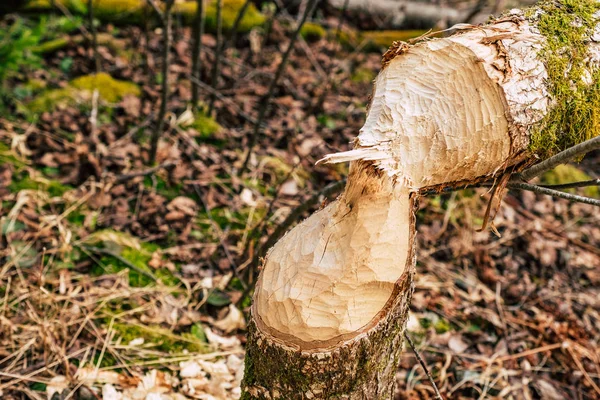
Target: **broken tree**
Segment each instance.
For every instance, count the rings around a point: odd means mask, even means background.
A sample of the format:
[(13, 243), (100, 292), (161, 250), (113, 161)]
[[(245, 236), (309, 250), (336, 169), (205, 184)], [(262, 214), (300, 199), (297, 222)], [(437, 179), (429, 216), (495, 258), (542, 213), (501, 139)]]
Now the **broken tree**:
[(479, 182), (517, 172), (539, 160), (595, 136), (600, 118), (599, 35), (596, 31), (599, 4), (590, 0), (562, 0), (541, 4), (526, 11), (514, 11), (483, 27), (460, 25), (452, 37), (422, 41), (414, 45), (396, 42), (384, 57), (365, 124), (350, 151), (326, 156), (325, 163), (352, 161), (346, 189), (339, 198), (295, 227), (269, 251), (255, 290), (247, 350), (243, 398), (282, 399), (304, 398), (391, 399), (394, 377), (399, 360), (413, 284), (415, 257), (415, 210), (417, 197), (425, 191)]

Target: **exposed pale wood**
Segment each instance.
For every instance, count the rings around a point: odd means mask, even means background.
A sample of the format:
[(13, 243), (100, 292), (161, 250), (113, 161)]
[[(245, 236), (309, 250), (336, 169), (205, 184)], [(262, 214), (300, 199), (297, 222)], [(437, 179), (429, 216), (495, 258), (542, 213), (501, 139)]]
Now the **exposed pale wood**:
[(366, 170), (353, 172), (357, 175), (341, 197), (322, 210), (314, 214), (280, 240), (267, 256), (261, 279), (257, 284), (254, 301), (254, 308), (258, 326), (276, 337), (286, 336), (289, 342), (299, 345), (303, 350), (330, 346), (341, 340), (348, 339), (348, 335), (357, 335), (369, 326), (388, 301), (400, 276), (405, 272), (407, 256), (409, 252), (409, 220), (410, 216), (409, 195), (407, 188), (400, 186), (393, 187), (391, 180), (387, 177), (371, 176)]

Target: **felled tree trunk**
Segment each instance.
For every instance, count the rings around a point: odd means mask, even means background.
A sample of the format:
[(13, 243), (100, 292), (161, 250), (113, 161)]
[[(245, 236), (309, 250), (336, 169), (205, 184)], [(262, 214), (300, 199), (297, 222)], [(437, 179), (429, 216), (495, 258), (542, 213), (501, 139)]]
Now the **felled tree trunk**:
[[(153, 22), (157, 22), (153, 11), (147, 0), (92, 0), (93, 11), (95, 18), (105, 22), (121, 24), (137, 24), (142, 25), (147, 22), (148, 16), (152, 16)], [(0, 11), (9, 12), (19, 11), (32, 12), (47, 12), (53, 10), (58, 5), (65, 8), (74, 13), (83, 13), (85, 9), (81, 2), (69, 0), (25, 0), (18, 2), (10, 2), (6, 4), (0, 4)], [(194, 22), (196, 16), (197, 4), (196, 0), (186, 0), (176, 2), (172, 9), (173, 16), (190, 25)], [(262, 25), (266, 19), (251, 2), (236, 29), (240, 32), (248, 32), (254, 27)], [(224, 0), (222, 5), (223, 23), (223, 29), (227, 31), (231, 29), (240, 9), (245, 5), (245, 0)], [(205, 0), (205, 23), (207, 31), (215, 33), (216, 25), (216, 13), (215, 0)], [(158, 6), (164, 8), (164, 2), (157, 2)]]
[(415, 258), (414, 209), (417, 196), (424, 190), (472, 183), (518, 171), (542, 158), (596, 135), (600, 116), (600, 76), (598, 69), (600, 50), (595, 33), (599, 4), (590, 0), (561, 0), (521, 12), (516, 11), (483, 27), (466, 27), (450, 37), (423, 41), (415, 45), (396, 42), (385, 55), (366, 120), (351, 151), (329, 155), (324, 162), (352, 162), (347, 187), (341, 197), (294, 228), (269, 251), (256, 287), (247, 347), (246, 370), (243, 385), (244, 399), (391, 399), (412, 290)]
[[(352, 16), (361, 19), (368, 18), (377, 20), (376, 26), (368, 26), (369, 29), (427, 29), (438, 26), (442, 23), (444, 28), (459, 22), (464, 22), (469, 13), (469, 9), (461, 10), (454, 7), (445, 6), (428, 2), (424, 2), (400, 0), (349, 0), (346, 9)], [(343, 10), (346, 0), (331, 0), (327, 3), (333, 8), (339, 10)]]

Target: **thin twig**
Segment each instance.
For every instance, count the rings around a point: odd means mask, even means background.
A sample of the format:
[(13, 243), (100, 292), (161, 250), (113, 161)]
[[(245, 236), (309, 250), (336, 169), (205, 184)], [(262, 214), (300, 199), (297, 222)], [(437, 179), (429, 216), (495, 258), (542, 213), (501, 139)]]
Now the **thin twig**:
[(94, 24), (94, 15), (93, 0), (88, 0), (88, 16), (92, 41), (93, 52), (95, 67), (95, 73), (99, 73), (101, 68), (100, 64), (100, 60), (98, 50), (97, 32), (96, 28)]
[[(216, 96), (220, 100), (229, 104), (233, 107), (238, 115), (252, 124), (256, 124), (257, 120), (243, 111), (235, 101), (223, 95), (209, 85), (199, 80), (194, 77), (190, 77), (190, 80), (199, 87), (203, 89)], [(267, 125), (263, 123), (262, 127), (266, 128)]]
[(150, 175), (161, 169), (167, 169), (177, 164), (175, 162), (169, 161), (154, 167), (139, 171), (123, 174), (116, 177), (115, 182), (117, 183), (121, 183), (134, 178), (137, 177)]
[[(167, 104), (169, 96), (169, 72), (170, 56), (172, 21), (172, 15), (171, 10), (175, 0), (167, 0), (163, 17), (163, 36), (164, 46), (162, 72), (162, 84), (161, 103), (156, 127), (151, 136), (151, 146), (149, 159), (149, 163), (152, 164), (155, 162), (159, 138), (163, 130), (164, 126), (167, 109)], [(154, 0), (147, 0), (154, 6), (155, 6)]]
[(194, 79), (192, 81), (192, 96), (191, 105), (193, 110), (196, 111), (198, 106), (199, 96), (199, 88), (197, 82), (201, 80), (201, 64), (202, 42), (202, 38), (204, 31), (204, 11), (203, 0), (197, 0), (197, 9), (194, 27), (194, 41), (192, 53), (192, 68), (191, 75)]
[(600, 178), (598, 179), (594, 179), (563, 184), (547, 185), (538, 185), (541, 187), (557, 190), (586, 187), (593, 186), (600, 186)]
[(197, 185), (193, 184), (194, 189), (213, 227), (217, 233), (220, 244), (223, 249), (228, 260), (230, 264), (230, 267), (235, 277), (238, 278), (244, 289), (248, 289), (243, 279), (239, 275), (236, 264), (225, 242), (221, 229), (212, 216), (208, 207), (205, 201), (204, 201), (202, 193)]
[(424, 361), (421, 357), (416, 348), (412, 340), (406, 331), (404, 331), (404, 336), (412, 349), (417, 359), (427, 376), (434, 390), (435, 394), (435, 398), (438, 400), (444, 400), (440, 393), (435, 382), (430, 373)]
[(232, 26), (230, 34), (228, 39), (222, 51), (224, 51), (235, 44), (236, 37), (239, 26), (249, 7), (252, 1), (250, 0), (246, 0), (242, 7), (240, 9)]
[(99, 96), (99, 92), (97, 88), (95, 88), (92, 95), (92, 110), (90, 116), (91, 133), (90, 134), (92, 141), (96, 144), (98, 144), (97, 127), (98, 104)]
[[(222, 48), (222, 0), (216, 0), (216, 40), (215, 55), (215, 59), (212, 72), (211, 83), (212, 88), (216, 90), (217, 88), (220, 69), (220, 64)], [(211, 95), (208, 110), (208, 114), (211, 115), (214, 107), (214, 103), (216, 98), (214, 91)]]
[(109, 144), (108, 148), (111, 149), (119, 145), (130, 138), (135, 134), (141, 129), (147, 127), (150, 123), (154, 116), (154, 114), (150, 113), (144, 120), (141, 124), (132, 128), (124, 135), (111, 144)]
[(238, 174), (242, 175), (245, 171), (252, 155), (253, 150), (257, 142), (261, 129), (261, 125), (266, 115), (267, 109), (276, 87), (281, 76), (282, 75), (290, 55), (298, 38), (300, 31), (307, 19), (313, 12), (320, 0), (309, 0), (309, 4), (308, 4), (300, 22), (293, 34), (276, 72), (270, 84), (266, 94), (261, 102), (258, 119), (249, 142), (247, 152), (246, 158)]
[(538, 176), (545, 172), (550, 170), (561, 164), (563, 164), (571, 160), (594, 150), (600, 149), (600, 135), (584, 142), (569, 148), (539, 163), (524, 171), (520, 174), (520, 178), (526, 181)]
[[(166, 10), (165, 13), (163, 13), (158, 6), (154, 0), (147, 0), (158, 16), (163, 24), (164, 25), (166, 21), (165, 19), (166, 15)], [(171, 0), (167, 0), (167, 8), (170, 1)]]
[(521, 182), (511, 182), (506, 186), (511, 189), (524, 190), (531, 191), (538, 194), (543, 194), (565, 199), (576, 202), (588, 204), (600, 207), (600, 200), (598, 200), (586, 197), (559, 191), (548, 188)]
[(278, 199), (282, 188), (284, 183), (288, 181), (292, 176), (297, 167), (301, 161), (298, 161), (290, 170), (288, 174), (284, 177), (277, 183), (275, 193), (269, 204), (264, 216), (260, 222), (252, 229), (248, 235), (248, 240), (245, 247), (244, 251), (242, 254), (246, 255), (248, 251), (250, 240), (257, 232), (261, 231), (271, 216), (272, 211), (274, 206)]
[[(562, 189), (576, 187), (593, 186), (597, 183), (587, 184), (593, 181), (588, 181), (576, 182), (563, 185), (548, 186), (543, 186), (520, 182), (510, 181), (506, 186), (508, 189), (525, 190), (539, 194), (543, 194), (555, 197), (596, 206), (600, 206), (600, 200), (563, 192), (553, 189)], [(467, 189), (493, 186), (493, 182), (487, 181), (485, 182), (457, 187), (448, 187), (441, 190), (425, 190), (420, 192), (421, 195), (425, 195), (447, 193)]]

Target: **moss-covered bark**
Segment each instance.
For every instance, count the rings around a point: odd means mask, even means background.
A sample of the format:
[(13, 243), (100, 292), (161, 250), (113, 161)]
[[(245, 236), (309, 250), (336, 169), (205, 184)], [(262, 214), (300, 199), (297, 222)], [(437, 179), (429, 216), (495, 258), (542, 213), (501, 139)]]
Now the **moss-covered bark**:
[[(148, 5), (146, 0), (93, 0), (94, 16), (100, 20), (113, 23), (140, 24), (149, 16), (155, 17), (154, 12)], [(254, 27), (262, 25), (265, 21), (264, 15), (259, 12), (251, 3), (237, 29), (241, 32), (247, 32)], [(231, 29), (234, 21), (245, 0), (223, 0), (223, 27), (226, 31)], [(197, 5), (195, 1), (185, 1), (175, 4), (172, 11), (174, 16), (181, 18), (186, 24), (191, 24), (195, 16)], [(52, 0), (28, 0), (19, 6), (23, 11), (47, 11), (53, 9)], [(208, 32), (216, 30), (216, 17), (215, 0), (209, 0), (206, 7), (205, 18), (206, 28)], [(85, 2), (70, 0), (54, 0), (74, 13), (85, 14), (86, 10), (81, 7)]]
[(590, 61), (598, 56), (591, 57), (591, 48), (598, 40), (594, 37), (599, 22), (596, 14), (600, 9), (600, 3), (594, 0), (554, 0), (541, 2), (526, 12), (527, 18), (535, 25), (546, 41), (539, 56), (545, 64), (549, 80), (548, 88), (553, 102), (553, 108), (547, 115), (531, 132), (530, 149), (541, 157), (545, 158), (598, 135), (600, 128), (600, 69)]
[(341, 346), (326, 350), (302, 351), (277, 342), (259, 330), (253, 321), (249, 327), (249, 341), (247, 347), (243, 399), (392, 399), (394, 384), (394, 375), (399, 364), (403, 345), (403, 334), (406, 324), (410, 300), (413, 288), (413, 271), (411, 270), (398, 285), (398, 292), (386, 315), (378, 325), (367, 333)]

